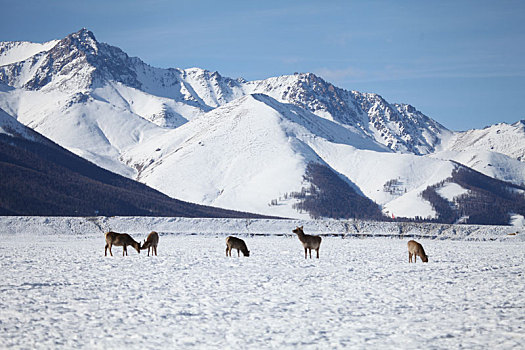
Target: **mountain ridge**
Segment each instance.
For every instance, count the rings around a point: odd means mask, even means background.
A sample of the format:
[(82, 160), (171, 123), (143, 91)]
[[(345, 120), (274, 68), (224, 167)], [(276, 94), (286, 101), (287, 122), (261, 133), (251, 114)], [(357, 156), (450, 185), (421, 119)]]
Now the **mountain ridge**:
[[(138, 179), (173, 197), (240, 210), (254, 211), (268, 215), (305, 217), (292, 210), (297, 201), (282, 196), (309, 186), (306, 171), (312, 162), (326, 166), (363, 195), (380, 204), (384, 213), (410, 217), (438, 215), (420, 196), (424, 189), (451, 176), (454, 162), (458, 161), (484, 174), (519, 185), (524, 182), (525, 170), (523, 152), (525, 136), (519, 122), (512, 128), (500, 123), (499, 130), (475, 131), (462, 133), (451, 131), (408, 104), (390, 103), (377, 94), (343, 90), (311, 73), (301, 73), (253, 81), (227, 78), (204, 69), (155, 68), (113, 46), (98, 42), (91, 31), (83, 29), (62, 39), (37, 46), (26, 44), (27, 51), (9, 55), (8, 44), (0, 43), (0, 57), (17, 57), (25, 59), (0, 66), (0, 107), (12, 117), (86, 159), (129, 178)], [(256, 144), (261, 155), (247, 151)], [(272, 164), (275, 159), (281, 159), (281, 168)], [(271, 146), (281, 149), (281, 153), (272, 153)]]
[[(121, 50), (113, 46), (97, 42), (93, 33), (85, 28), (61, 40), (46, 54), (40, 53), (29, 62), (34, 71), (32, 80), (17, 82), (15, 73), (21, 69), (20, 63), (0, 69), (0, 79), (10, 85), (34, 90), (43, 89), (47, 84), (58, 85), (58, 89), (70, 89), (76, 84), (76, 89), (82, 91), (104, 85), (104, 81), (112, 81), (159, 96), (171, 98), (197, 108), (196, 114), (201, 114), (244, 95), (254, 93), (266, 94), (282, 102), (289, 102), (304, 108), (320, 116), (359, 130), (395, 151), (425, 154), (434, 149), (438, 140), (437, 134), (448, 130), (420, 113), (407, 114), (405, 110), (390, 105), (380, 95), (344, 90), (336, 87), (311, 73), (303, 73), (249, 82), (239, 79), (224, 78), (218, 73), (195, 68), (185, 70), (153, 68), (137, 58), (131, 58)], [(419, 135), (416, 127), (410, 126), (411, 133), (404, 132), (404, 127), (398, 122), (403, 118), (420, 127), (427, 123), (429, 127), (424, 131), (432, 136)], [(73, 72), (75, 78), (61, 81), (61, 77)], [(62, 74), (54, 74), (50, 64)], [(409, 106), (410, 113), (416, 110)]]

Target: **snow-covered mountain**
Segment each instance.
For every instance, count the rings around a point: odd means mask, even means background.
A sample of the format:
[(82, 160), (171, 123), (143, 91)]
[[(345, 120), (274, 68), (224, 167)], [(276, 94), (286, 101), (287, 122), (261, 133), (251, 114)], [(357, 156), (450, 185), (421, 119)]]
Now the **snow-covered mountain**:
[(488, 151), (503, 154), (519, 161), (525, 161), (525, 119), (512, 124), (501, 123), (490, 126), (480, 130), (471, 130), (464, 132), (454, 134), (443, 147), (443, 150), (448, 150), (461, 152), (465, 150), (476, 151)]
[(155, 216), (256, 218), (261, 215), (231, 211), (189, 203), (171, 198), (141, 183), (106, 170), (73, 154), (31, 129), (21, 124), (0, 109), (0, 195), (0, 215), (64, 216), (66, 215), (81, 216), (101, 215), (106, 216)]
[[(107, 169), (145, 183), (173, 197), (202, 204), (280, 216), (305, 217), (307, 212), (300, 213), (295, 208), (301, 199), (290, 194), (310, 189), (313, 181), (306, 175), (309, 163), (320, 164), (341, 179), (351, 191), (375, 201), (389, 215), (412, 217), (437, 217), (436, 209), (420, 195), (426, 188), (451, 178), (459, 162), (491, 177), (517, 184), (525, 183), (525, 135), (522, 121), (510, 126), (501, 124), (485, 129), (460, 133), (451, 131), (407, 104), (392, 104), (375, 94), (340, 89), (312, 74), (296, 74), (255, 81), (222, 77), (219, 73), (196, 68), (186, 69), (162, 69), (153, 67), (113, 46), (98, 42), (91, 31), (83, 29), (62, 39), (40, 44), (21, 42), (0, 42), (0, 108), (12, 117), (75, 153)], [(456, 188), (456, 195), (464, 194), (465, 188)]]

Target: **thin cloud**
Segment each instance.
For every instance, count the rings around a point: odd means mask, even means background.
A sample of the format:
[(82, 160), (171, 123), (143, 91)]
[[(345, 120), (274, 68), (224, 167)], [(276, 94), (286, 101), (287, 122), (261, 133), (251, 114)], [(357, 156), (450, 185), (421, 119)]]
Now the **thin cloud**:
[(520, 66), (499, 65), (471, 64), (467, 65), (461, 64), (451, 65), (419, 67), (414, 67), (410, 68), (403, 66), (390, 65), (376, 69), (371, 69), (365, 70), (353, 67), (341, 69), (321, 68), (313, 71), (315, 74), (321, 76), (326, 80), (338, 84), (357, 82), (371, 82), (401, 80), (423, 79), (436, 78), (496, 78), (519, 77), (525, 77), (525, 70)]
[(346, 81), (357, 79), (363, 79), (367, 77), (367, 72), (351, 67), (343, 69), (338, 69), (322, 68), (314, 71), (315, 74), (321, 76), (326, 80), (335, 82)]

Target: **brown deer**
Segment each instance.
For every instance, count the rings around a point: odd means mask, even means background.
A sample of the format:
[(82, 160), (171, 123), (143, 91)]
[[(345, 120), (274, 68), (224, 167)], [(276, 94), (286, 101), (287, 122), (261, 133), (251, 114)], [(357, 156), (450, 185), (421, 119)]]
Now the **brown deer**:
[(307, 252), (309, 252), (310, 258), (312, 258), (311, 253), (312, 249), (315, 249), (317, 254), (316, 258), (319, 258), (319, 250), (322, 239), (320, 236), (316, 236), (304, 234), (303, 227), (302, 225), (301, 227), (297, 227), (297, 228), (291, 231), (298, 235), (297, 236), (302, 243), (304, 248), (305, 254), (305, 260), (307, 257)]
[(407, 245), (408, 245), (409, 263), (413, 262), (412, 261), (412, 256), (414, 256), (414, 263), (416, 263), (417, 257), (418, 256), (421, 258), (422, 262), (428, 262), (428, 257), (425, 252), (422, 245), (414, 240), (410, 240)]
[(244, 241), (243, 240), (232, 236), (228, 236), (226, 239), (226, 256), (230, 256), (231, 258), (231, 253), (232, 249), (237, 249), (238, 255), (239, 257), (241, 251), (245, 257), (249, 257), (250, 253)]
[(110, 256), (113, 256), (111, 249), (112, 245), (119, 246), (123, 246), (123, 256), (127, 254), (127, 246), (130, 245), (140, 254), (140, 243), (136, 242), (129, 234), (112, 232), (111, 230), (105, 234), (106, 245), (105, 246), (105, 256), (107, 256), (107, 251), (109, 247)]
[(148, 257), (150, 254), (150, 247), (151, 249), (152, 257), (154, 253), (156, 257), (157, 255), (157, 247), (159, 240), (159, 236), (157, 232), (153, 231), (147, 236), (147, 238), (142, 245), (140, 249), (142, 250), (147, 249), (148, 249)]

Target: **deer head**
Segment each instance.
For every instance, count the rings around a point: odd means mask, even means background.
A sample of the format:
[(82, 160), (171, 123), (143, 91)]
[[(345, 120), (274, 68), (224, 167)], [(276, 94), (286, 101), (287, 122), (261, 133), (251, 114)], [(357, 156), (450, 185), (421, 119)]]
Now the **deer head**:
[(303, 226), (299, 227), (296, 227), (296, 229), (292, 230), (292, 232), (298, 235), (304, 234), (303, 227)]

